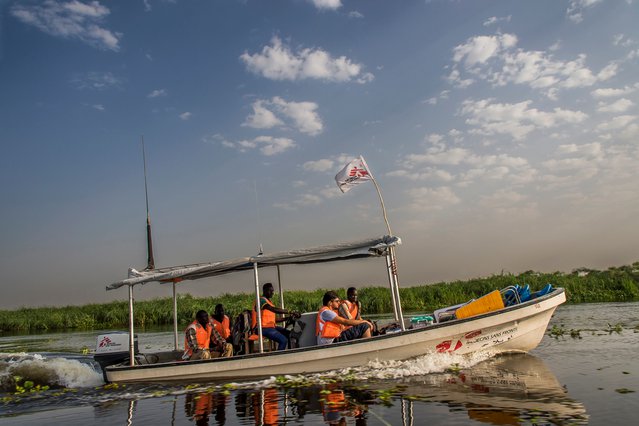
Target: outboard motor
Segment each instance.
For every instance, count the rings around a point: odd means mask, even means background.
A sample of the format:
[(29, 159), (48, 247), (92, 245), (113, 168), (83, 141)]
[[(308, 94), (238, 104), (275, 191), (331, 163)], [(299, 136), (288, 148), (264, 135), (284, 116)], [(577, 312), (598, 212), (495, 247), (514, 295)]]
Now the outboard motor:
[[(98, 335), (94, 359), (100, 366), (103, 372), (104, 378), (106, 383), (105, 367), (112, 365), (129, 362), (129, 333), (116, 331)], [(138, 339), (137, 334), (134, 337), (134, 353), (136, 356), (139, 352), (138, 347)]]

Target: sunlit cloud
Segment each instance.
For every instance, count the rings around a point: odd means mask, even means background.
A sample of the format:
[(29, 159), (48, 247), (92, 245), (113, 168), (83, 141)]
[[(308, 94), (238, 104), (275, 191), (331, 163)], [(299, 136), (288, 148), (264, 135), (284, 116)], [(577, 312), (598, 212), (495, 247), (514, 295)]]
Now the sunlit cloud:
[(359, 83), (368, 83), (374, 79), (373, 74), (363, 71), (363, 66), (343, 56), (336, 58), (332, 57), (329, 53), (321, 49), (306, 48), (293, 52), (288, 46), (284, 45), (279, 37), (273, 37), (271, 44), (263, 47), (261, 53), (250, 54), (246, 52), (239, 57), (245, 64), (248, 70), (263, 77), (274, 80), (294, 80), (314, 79), (335, 82), (342, 82), (355, 81)]
[(323, 124), (321, 118), (317, 112), (318, 106), (315, 102), (301, 102), (287, 101), (279, 97), (274, 97), (270, 100), (256, 100), (252, 105), (253, 113), (248, 116), (242, 125), (249, 127), (261, 129), (268, 129), (276, 127), (282, 127), (288, 124), (294, 127), (297, 131), (314, 136), (320, 134), (323, 129)]
[(94, 47), (105, 50), (119, 51), (120, 47), (119, 43), (122, 37), (121, 33), (111, 31), (103, 27), (103, 22), (110, 13), (110, 9), (95, 0), (86, 3), (76, 0), (64, 1), (46, 0), (42, 3), (30, 4), (17, 3), (11, 9), (11, 14), (23, 23), (33, 26), (44, 32), (53, 36), (69, 39), (77, 39)]
[(179, 118), (184, 121), (186, 121), (190, 119), (192, 115), (192, 113), (190, 112), (184, 112), (180, 114), (179, 113)]
[(314, 5), (317, 8), (321, 10), (336, 10), (342, 6), (341, 0), (310, 0)]
[(76, 88), (82, 90), (94, 90), (101, 91), (111, 89), (116, 89), (121, 88), (124, 81), (110, 72), (104, 72), (92, 71), (82, 74), (75, 75), (71, 80), (71, 84)]
[(153, 98), (164, 97), (168, 95), (168, 92), (164, 89), (156, 89), (152, 91), (146, 96), (149, 98)]

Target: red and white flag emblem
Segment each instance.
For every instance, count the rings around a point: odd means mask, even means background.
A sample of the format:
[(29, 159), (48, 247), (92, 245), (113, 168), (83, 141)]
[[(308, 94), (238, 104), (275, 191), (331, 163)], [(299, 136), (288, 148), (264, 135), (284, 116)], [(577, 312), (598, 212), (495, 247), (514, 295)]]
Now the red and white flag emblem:
[(335, 177), (335, 179), (340, 190), (344, 193), (351, 189), (354, 186), (358, 184), (372, 179), (366, 163), (362, 157), (354, 160), (347, 164)]

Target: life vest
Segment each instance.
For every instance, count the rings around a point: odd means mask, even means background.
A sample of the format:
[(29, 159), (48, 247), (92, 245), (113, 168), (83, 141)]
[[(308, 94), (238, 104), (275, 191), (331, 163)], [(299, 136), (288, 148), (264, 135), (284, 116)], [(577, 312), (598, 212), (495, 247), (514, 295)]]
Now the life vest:
[(221, 336), (222, 338), (227, 339), (231, 335), (230, 330), (230, 320), (228, 316), (224, 315), (222, 322), (217, 321), (214, 317), (211, 317), (210, 323)]
[(206, 328), (199, 323), (195, 319), (185, 330), (185, 353), (188, 357), (192, 357), (192, 351), (188, 344), (188, 340), (186, 334), (190, 328), (196, 330), (196, 336), (197, 344), (199, 349), (209, 349), (209, 345), (211, 333), (211, 328), (209, 324)]
[(357, 319), (359, 312), (359, 303), (353, 303), (348, 300), (344, 300), (343, 299), (342, 304), (347, 306), (346, 307), (351, 316), (351, 319)]
[(317, 316), (316, 325), (316, 335), (325, 338), (336, 338), (340, 335), (343, 330), (343, 326), (330, 321), (327, 322), (321, 319), (322, 312), (327, 310), (331, 310), (328, 306), (323, 306), (319, 311)]
[[(271, 310), (261, 309), (262, 328), (276, 328), (276, 316), (275, 312), (269, 311)], [(257, 326), (257, 319), (256, 306), (255, 301), (253, 305), (252, 320), (252, 330)], [(275, 308), (275, 305), (268, 299), (264, 298), (267, 304)]]

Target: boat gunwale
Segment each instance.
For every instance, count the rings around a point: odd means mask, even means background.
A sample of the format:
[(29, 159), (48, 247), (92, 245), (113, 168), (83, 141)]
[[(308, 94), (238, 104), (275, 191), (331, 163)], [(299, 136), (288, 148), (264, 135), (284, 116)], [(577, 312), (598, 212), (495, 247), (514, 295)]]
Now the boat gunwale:
[(376, 336), (366, 339), (360, 339), (329, 344), (330, 345), (319, 345), (289, 349), (282, 351), (276, 351), (241, 355), (229, 357), (219, 357), (206, 360), (179, 360), (161, 363), (141, 364), (132, 366), (126, 365), (112, 365), (106, 367), (105, 372), (114, 371), (120, 372), (134, 370), (194, 365), (209, 363), (230, 362), (265, 357), (286, 356), (292, 354), (297, 354), (305, 352), (351, 345), (356, 345), (368, 343), (372, 340), (379, 341), (386, 339), (391, 339), (395, 337), (421, 333), (454, 325), (461, 324), (510, 312), (525, 308), (556, 297), (566, 292), (565, 289), (560, 287), (547, 294), (516, 305), (506, 307), (495, 311), (489, 312), (466, 318), (429, 325), (425, 327)]

